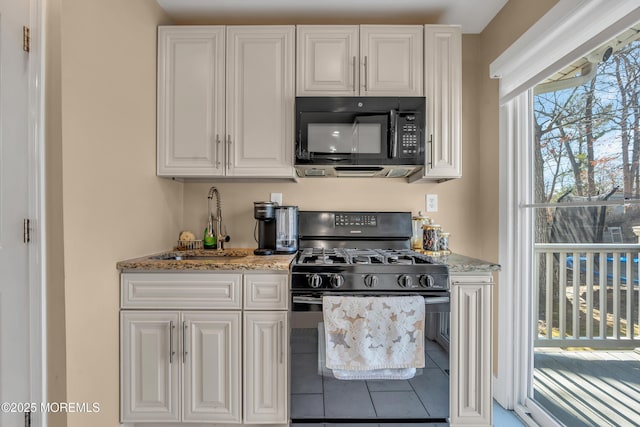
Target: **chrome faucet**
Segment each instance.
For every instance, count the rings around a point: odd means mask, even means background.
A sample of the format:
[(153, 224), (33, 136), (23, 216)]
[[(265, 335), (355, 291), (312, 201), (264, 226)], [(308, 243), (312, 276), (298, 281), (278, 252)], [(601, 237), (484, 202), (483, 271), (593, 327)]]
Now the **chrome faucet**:
[[(209, 236), (215, 236), (216, 240), (216, 250), (223, 250), (223, 242), (229, 240), (228, 236), (222, 235), (222, 215), (220, 195), (218, 190), (214, 187), (211, 187), (208, 194), (208, 227), (207, 232)], [(215, 216), (212, 207), (212, 200), (215, 195), (216, 201), (216, 209)], [(215, 232), (214, 229), (214, 222), (215, 224)]]

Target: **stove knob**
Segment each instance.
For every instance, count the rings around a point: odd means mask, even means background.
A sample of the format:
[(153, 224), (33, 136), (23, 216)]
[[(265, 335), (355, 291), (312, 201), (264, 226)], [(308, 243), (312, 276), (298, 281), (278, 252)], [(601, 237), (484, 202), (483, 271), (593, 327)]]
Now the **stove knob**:
[(364, 285), (370, 288), (375, 287), (378, 285), (378, 281), (379, 281), (377, 276), (370, 274), (364, 277)]
[(318, 288), (321, 286), (322, 282), (322, 277), (318, 274), (313, 274), (309, 276), (308, 277), (308, 285), (313, 288)]
[(407, 288), (412, 288), (413, 286), (413, 280), (411, 276), (403, 274), (399, 276), (398, 280), (398, 284), (402, 287)]
[(419, 285), (426, 288), (430, 288), (434, 287), (434, 280), (432, 276), (430, 275), (421, 275), (419, 279)]
[(330, 279), (330, 283), (331, 287), (336, 288), (340, 288), (344, 283), (344, 278), (342, 275), (338, 274), (333, 274)]

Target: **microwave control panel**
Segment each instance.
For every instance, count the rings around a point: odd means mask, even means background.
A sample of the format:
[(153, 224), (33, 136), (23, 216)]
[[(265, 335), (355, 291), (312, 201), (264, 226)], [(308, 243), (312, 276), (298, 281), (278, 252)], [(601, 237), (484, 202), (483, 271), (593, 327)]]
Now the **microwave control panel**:
[(398, 136), (399, 138), (398, 157), (403, 158), (415, 158), (422, 151), (420, 147), (421, 143), (420, 132), (419, 126), (416, 120), (415, 114), (400, 114), (398, 117)]

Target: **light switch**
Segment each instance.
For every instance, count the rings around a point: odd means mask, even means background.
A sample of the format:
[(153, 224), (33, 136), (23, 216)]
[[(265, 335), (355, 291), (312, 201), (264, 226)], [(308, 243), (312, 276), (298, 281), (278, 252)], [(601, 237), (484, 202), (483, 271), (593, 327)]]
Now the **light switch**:
[(436, 194), (426, 194), (426, 211), (429, 212), (437, 212), (438, 210), (438, 195)]

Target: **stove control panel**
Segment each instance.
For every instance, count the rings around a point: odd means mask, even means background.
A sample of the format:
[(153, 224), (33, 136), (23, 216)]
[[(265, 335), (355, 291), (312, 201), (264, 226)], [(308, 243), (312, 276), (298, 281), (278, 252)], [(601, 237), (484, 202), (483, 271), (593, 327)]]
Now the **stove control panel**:
[(362, 214), (340, 213), (335, 214), (335, 226), (362, 226), (377, 227), (377, 215), (373, 214)]
[(307, 289), (321, 289), (347, 290), (392, 291), (431, 290), (435, 291), (448, 289), (448, 276), (439, 274), (430, 274), (400, 273), (396, 274), (372, 273), (320, 272), (314, 273), (292, 272), (292, 289), (302, 290)]

